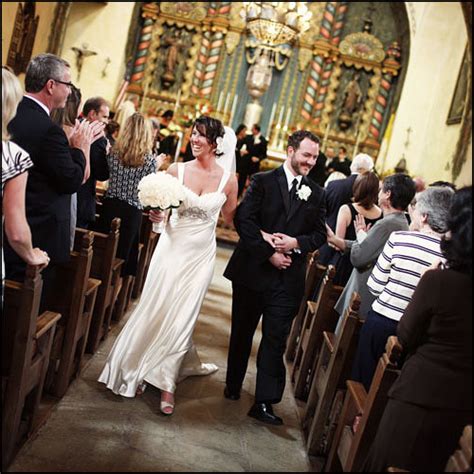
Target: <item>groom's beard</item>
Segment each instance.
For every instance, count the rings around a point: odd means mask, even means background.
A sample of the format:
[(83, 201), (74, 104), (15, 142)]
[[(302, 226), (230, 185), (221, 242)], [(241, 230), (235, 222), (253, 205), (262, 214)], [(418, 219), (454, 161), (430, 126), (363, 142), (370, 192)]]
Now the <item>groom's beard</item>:
[(312, 165), (305, 163), (298, 162), (296, 158), (294, 156), (291, 160), (291, 165), (294, 171), (296, 171), (298, 175), (305, 176), (307, 176), (313, 167)]

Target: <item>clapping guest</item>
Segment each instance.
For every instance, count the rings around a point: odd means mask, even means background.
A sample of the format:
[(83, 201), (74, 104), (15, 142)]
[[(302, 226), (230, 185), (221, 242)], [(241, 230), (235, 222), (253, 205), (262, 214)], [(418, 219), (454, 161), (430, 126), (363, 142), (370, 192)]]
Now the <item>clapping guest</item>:
[(121, 218), (120, 235), (117, 251), (117, 256), (125, 261), (120, 272), (122, 276), (136, 275), (138, 257), (139, 235), (143, 207), (138, 200), (138, 182), (145, 176), (157, 171), (160, 165), (164, 155), (155, 156), (152, 152), (153, 142), (153, 135), (150, 121), (137, 111), (126, 120), (125, 125), (118, 139), (111, 152), (107, 157), (108, 167), (110, 171), (109, 184), (103, 202), (103, 208), (98, 223), (98, 228), (100, 232), (109, 233), (111, 221), (116, 217)]
[(447, 220), (453, 194), (451, 189), (444, 187), (431, 187), (418, 194), (416, 205), (411, 215), (410, 231), (406, 232), (402, 231), (392, 233), (379, 256), (367, 283), (370, 293), (376, 297), (362, 328), (352, 370), (351, 380), (362, 382), (368, 392), (379, 359), (384, 352), (387, 338), (395, 334), (398, 323), (403, 314), (424, 271), (442, 258), (440, 246), (441, 239), (447, 229)]
[(384, 472), (390, 465), (412, 472), (443, 472), (449, 457), (456, 448), (464, 426), (472, 423), (472, 186), (456, 191), (448, 216), (447, 233), (441, 242), (441, 251), (447, 263), (435, 269), (427, 271), (421, 278), (397, 327), (397, 335), (407, 357), (400, 374), (388, 394), (389, 398), (365, 466), (364, 472)]
[[(13, 250), (28, 264), (46, 266), (50, 260), (45, 252), (39, 248), (33, 248), (31, 233), (25, 214), (25, 194), (28, 175), (28, 170), (33, 164), (27, 152), (10, 140), (10, 136), (7, 130), (7, 126), (16, 113), (17, 107), (22, 98), (23, 92), (19, 81), (15, 75), (6, 68), (2, 68), (2, 204), (5, 234)], [(2, 254), (2, 281), (4, 273)]]

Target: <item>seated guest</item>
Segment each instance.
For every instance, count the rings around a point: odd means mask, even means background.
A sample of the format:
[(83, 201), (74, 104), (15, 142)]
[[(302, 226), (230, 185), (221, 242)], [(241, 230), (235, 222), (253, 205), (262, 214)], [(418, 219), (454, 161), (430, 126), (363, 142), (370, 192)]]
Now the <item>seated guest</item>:
[(449, 457), (456, 449), (464, 426), (472, 423), (472, 186), (458, 190), (454, 196), (447, 224), (448, 231), (440, 244), (446, 264), (424, 273), (397, 327), (397, 335), (407, 357), (400, 374), (388, 394), (389, 398), (364, 468), (364, 472), (384, 472), (390, 466), (413, 472), (444, 472)]
[[(17, 115), (10, 123), (8, 128), (14, 142), (23, 148), (29, 155), (34, 165), (29, 173), (26, 192), (26, 214), (32, 235), (33, 246), (41, 248), (47, 252), (51, 260), (50, 264), (43, 272), (43, 293), (42, 302), (47, 300), (47, 293), (54, 291), (54, 272), (57, 264), (69, 261), (70, 255), (70, 225), (71, 211), (70, 196), (76, 192), (82, 184), (87, 163), (90, 145), (94, 138), (92, 127), (87, 123), (76, 126), (68, 141), (65, 132), (50, 119), (51, 110), (64, 107), (71, 90), (71, 73), (67, 62), (52, 54), (41, 54), (31, 59), (26, 71), (25, 82), (26, 93), (19, 105)], [(6, 274), (7, 278), (22, 281), (26, 265), (6, 240), (4, 246)], [(41, 306), (40, 310), (47, 309)]]
[[(96, 187), (97, 181), (106, 181), (109, 176), (109, 172), (107, 164), (106, 156), (110, 147), (105, 134), (92, 143), (90, 151), (90, 175), (86, 182), (82, 185), (77, 194), (77, 227), (85, 228), (89, 228), (95, 220), (96, 210)], [(106, 100), (98, 96), (89, 99), (84, 103), (83, 112), (85, 119), (91, 123), (98, 122), (102, 123), (104, 129), (108, 122), (109, 114), (109, 106)]]
[[(10, 136), (7, 130), (7, 125), (15, 115), (18, 105), (22, 98), (23, 92), (19, 81), (15, 75), (6, 68), (2, 68), (2, 193), (3, 225), (6, 237), (10, 245), (19, 257), (28, 264), (46, 266), (49, 261), (48, 254), (39, 248), (33, 248), (31, 233), (25, 214), (25, 194), (28, 174), (28, 170), (33, 164), (27, 152), (13, 142), (9, 141)], [(3, 259), (2, 254), (2, 281), (4, 276)]]
[[(336, 236), (348, 240), (356, 240), (356, 233), (354, 225), (354, 221), (358, 215), (363, 216), (365, 225), (369, 228), (382, 218), (382, 210), (377, 206), (379, 187), (379, 181), (376, 175), (372, 172), (359, 174), (354, 182), (352, 203), (343, 205), (339, 210), (336, 227)], [(345, 286), (352, 272), (353, 268), (349, 253), (342, 254), (331, 247), (327, 243), (320, 248), (320, 254), (319, 261), (325, 265), (333, 264), (336, 268), (336, 273), (333, 280), (334, 285)]]
[(388, 177), (383, 181), (378, 197), (378, 204), (382, 210), (383, 216), (374, 226), (368, 229), (362, 216), (356, 216), (355, 227), (357, 240), (352, 241), (342, 239), (336, 236), (329, 226), (326, 226), (328, 243), (335, 246), (341, 251), (350, 253), (350, 259), (354, 268), (348, 281), (341, 295), (336, 304), (335, 309), (341, 316), (349, 305), (352, 294), (355, 290), (360, 295), (361, 303), (359, 310), (359, 316), (364, 320), (375, 298), (368, 290), (367, 281), (374, 265), (391, 233), (395, 231), (408, 230), (408, 225), (404, 212), (415, 195), (415, 186), (412, 179), (408, 176), (403, 174), (396, 174)]
[[(335, 232), (337, 217), (339, 210), (342, 205), (350, 203), (353, 195), (353, 184), (358, 175), (365, 172), (372, 171), (374, 166), (373, 159), (367, 154), (359, 153), (354, 159), (351, 165), (351, 173), (349, 177), (339, 180), (325, 184), (326, 190), (326, 209), (327, 207), (326, 221), (330, 228)], [(329, 175), (328, 180), (333, 177), (334, 172)]]
[(125, 261), (122, 267), (121, 276), (136, 275), (138, 259), (139, 235), (143, 208), (138, 199), (138, 183), (143, 177), (156, 172), (160, 165), (164, 155), (156, 156), (152, 154), (153, 136), (151, 122), (140, 113), (135, 113), (126, 120), (123, 130), (111, 152), (107, 157), (108, 165), (110, 170), (109, 185), (103, 201), (103, 208), (98, 223), (98, 231), (105, 233), (109, 233), (111, 222), (115, 217), (121, 218), (120, 234), (117, 252), (117, 256)]
[(445, 187), (430, 187), (418, 195), (415, 207), (411, 217), (410, 232), (393, 232), (385, 245), (367, 282), (370, 293), (376, 297), (361, 331), (352, 370), (351, 379), (363, 383), (368, 392), (379, 359), (384, 352), (387, 339), (390, 335), (394, 335), (399, 321), (412, 296), (421, 276), (427, 268), (442, 258), (440, 246), (441, 239), (447, 229), (447, 222), (453, 191)]

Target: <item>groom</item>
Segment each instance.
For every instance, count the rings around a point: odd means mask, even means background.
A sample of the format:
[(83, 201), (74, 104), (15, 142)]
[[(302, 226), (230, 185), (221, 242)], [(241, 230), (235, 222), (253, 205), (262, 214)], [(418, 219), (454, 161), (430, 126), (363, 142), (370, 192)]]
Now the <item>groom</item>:
[(326, 242), (324, 190), (306, 177), (316, 162), (319, 152), (319, 139), (309, 131), (299, 130), (289, 137), (286, 160), (282, 166), (274, 170), (254, 175), (251, 184), (238, 208), (234, 221), (240, 240), (223, 274), (233, 283), (232, 323), (224, 397), (238, 401), (247, 368), (253, 336), (261, 316), (263, 315), (262, 338), (258, 352), (255, 402), (248, 415), (268, 424), (281, 425), (284, 421), (273, 413), (272, 405), (281, 402), (285, 384), (285, 368), (283, 360), (287, 337), (304, 291), (306, 254), (316, 249)]

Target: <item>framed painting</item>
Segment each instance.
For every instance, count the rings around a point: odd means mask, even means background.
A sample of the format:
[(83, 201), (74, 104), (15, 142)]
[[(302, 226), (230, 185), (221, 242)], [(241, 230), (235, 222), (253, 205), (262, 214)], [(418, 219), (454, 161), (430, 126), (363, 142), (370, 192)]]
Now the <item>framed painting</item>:
[(464, 54), (463, 59), (454, 91), (454, 92), (446, 123), (449, 125), (459, 123), (461, 122), (463, 112), (467, 93), (469, 68), (468, 52), (466, 47)]

